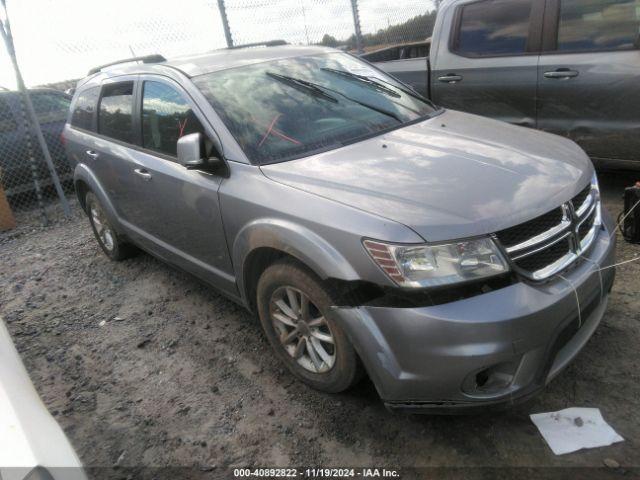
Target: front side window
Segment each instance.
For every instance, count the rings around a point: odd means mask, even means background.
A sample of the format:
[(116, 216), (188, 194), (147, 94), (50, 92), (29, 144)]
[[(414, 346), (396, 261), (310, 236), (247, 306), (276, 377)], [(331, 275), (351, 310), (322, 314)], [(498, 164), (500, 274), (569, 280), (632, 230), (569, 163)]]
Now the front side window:
[(93, 118), (97, 104), (100, 90), (99, 87), (93, 87), (85, 90), (79, 93), (75, 103), (71, 119), (71, 125), (75, 127), (87, 130), (93, 130)]
[(557, 47), (559, 51), (595, 51), (629, 49), (640, 46), (638, 40), (640, 33), (640, 0), (562, 0), (561, 4), (558, 31)]
[(463, 55), (476, 57), (506, 55), (520, 55), (526, 53), (532, 6), (532, 0), (484, 0), (461, 7), (460, 20), (457, 36), (454, 41), (453, 50)]
[(98, 133), (105, 135), (114, 139), (129, 143), (133, 143), (132, 119), (133, 103), (133, 82), (124, 82), (113, 84), (105, 85), (102, 90), (102, 95), (100, 101), (98, 121)]
[(266, 62), (214, 72), (197, 77), (193, 80), (219, 114), (246, 154), (255, 163), (268, 163), (288, 160), (339, 147), (427, 117), (437, 110), (430, 102), (397, 81), (358, 59), (344, 53), (332, 53)]
[(61, 93), (47, 92), (35, 92), (31, 94), (32, 103), (38, 120), (41, 124), (45, 123), (63, 121), (66, 119), (69, 109), (71, 101), (69, 97)]
[(9, 106), (4, 99), (0, 98), (0, 133), (5, 132), (12, 132), (17, 130), (17, 125), (14, 119), (13, 115)]
[(143, 86), (142, 115), (142, 127), (143, 147), (172, 156), (176, 155), (178, 138), (193, 133), (205, 133), (202, 125), (193, 112), (190, 106), (180, 93), (170, 86), (160, 82), (146, 81)]

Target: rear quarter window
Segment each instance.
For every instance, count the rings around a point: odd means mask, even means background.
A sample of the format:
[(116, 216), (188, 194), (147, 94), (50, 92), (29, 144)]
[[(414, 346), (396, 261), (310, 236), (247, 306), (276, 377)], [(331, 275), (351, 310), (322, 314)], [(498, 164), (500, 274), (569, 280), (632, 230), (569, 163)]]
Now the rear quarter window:
[(80, 92), (74, 106), (73, 112), (71, 118), (71, 125), (75, 127), (87, 130), (94, 130), (93, 122), (100, 91), (99, 87), (93, 87)]

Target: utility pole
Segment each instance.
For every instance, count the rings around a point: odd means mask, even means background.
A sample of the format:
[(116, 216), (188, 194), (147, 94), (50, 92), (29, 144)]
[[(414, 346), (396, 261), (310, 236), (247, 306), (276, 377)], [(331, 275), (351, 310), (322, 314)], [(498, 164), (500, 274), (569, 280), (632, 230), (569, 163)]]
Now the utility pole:
[(359, 13), (358, 8), (358, 0), (351, 0), (351, 4), (354, 24), (355, 33), (356, 41), (356, 49), (359, 54), (363, 54), (363, 49), (362, 34), (361, 30)]
[(224, 0), (218, 0), (219, 11), (221, 18), (227, 46), (229, 48), (233, 47), (233, 41), (230, 28), (225, 5)]
[(31, 128), (37, 139), (40, 146), (46, 163), (51, 175), (52, 180), (64, 212), (67, 217), (71, 216), (70, 208), (67, 200), (61, 185), (47, 145), (43, 135), (29, 94), (24, 83), (17, 60), (11, 31), (9, 18), (5, 0), (0, 0), (0, 4), (4, 12), (5, 18), (4, 23), (0, 18), (0, 34), (4, 40), (5, 46), (13, 64), (17, 85), (23, 97), (27, 116), (30, 120)]

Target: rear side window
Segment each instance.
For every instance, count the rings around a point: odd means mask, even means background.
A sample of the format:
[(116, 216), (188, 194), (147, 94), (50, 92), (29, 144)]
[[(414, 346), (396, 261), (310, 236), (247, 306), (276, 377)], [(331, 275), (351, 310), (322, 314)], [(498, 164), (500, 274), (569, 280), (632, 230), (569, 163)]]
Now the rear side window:
[(532, 0), (485, 0), (463, 6), (460, 13), (458, 31), (453, 43), (453, 50), (463, 55), (477, 57), (507, 55), (518, 55), (526, 53), (532, 6)]
[(562, 0), (561, 4), (557, 43), (559, 51), (594, 51), (630, 49), (637, 45), (638, 37), (640, 33), (640, 0)]
[(61, 93), (50, 92), (36, 92), (31, 94), (31, 98), (38, 121), (42, 124), (43, 123), (58, 122), (66, 120), (70, 106), (71, 101), (69, 97)]
[(133, 82), (124, 82), (120, 83), (112, 84), (103, 87), (100, 101), (98, 123), (98, 132), (114, 139), (129, 143), (133, 143), (132, 121), (133, 101)]
[(142, 114), (142, 127), (143, 147), (172, 156), (176, 156), (178, 138), (193, 133), (205, 133), (202, 125), (193, 112), (189, 104), (180, 93), (170, 86), (160, 82), (146, 81), (143, 87)]
[(79, 93), (78, 97), (75, 103), (71, 119), (71, 126), (88, 130), (93, 130), (93, 118), (97, 104), (100, 90), (99, 87), (93, 87), (85, 90)]
[(0, 133), (11, 132), (17, 130), (17, 125), (11, 110), (9, 106), (4, 99), (0, 98)]

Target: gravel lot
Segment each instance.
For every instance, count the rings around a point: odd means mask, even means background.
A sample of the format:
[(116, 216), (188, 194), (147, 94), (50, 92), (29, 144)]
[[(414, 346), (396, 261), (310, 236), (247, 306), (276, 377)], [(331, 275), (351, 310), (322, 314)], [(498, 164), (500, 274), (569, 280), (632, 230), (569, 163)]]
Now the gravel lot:
[[(640, 261), (620, 267), (607, 313), (600, 328), (575, 362), (540, 395), (528, 403), (503, 413), (461, 417), (395, 415), (386, 411), (367, 379), (354, 390), (338, 395), (319, 394), (296, 381), (276, 361), (255, 320), (249, 314), (188, 275), (175, 270), (145, 254), (121, 263), (110, 262), (95, 243), (87, 219), (77, 213), (75, 219), (60, 221), (47, 228), (22, 228), (0, 235), (0, 310), (37, 389), (88, 467), (111, 467), (90, 470), (97, 477), (130, 478), (157, 477), (160, 471), (140, 467), (191, 466), (189, 477), (231, 478), (230, 466), (336, 466), (441, 467), (417, 471), (406, 470), (405, 475), (433, 475), (439, 478), (499, 478), (577, 475), (581, 478), (633, 478), (640, 468)], [(621, 444), (555, 457), (528, 418), (529, 413), (557, 410), (572, 406), (599, 407), (607, 421), (627, 440)], [(620, 211), (622, 186), (631, 184), (640, 174), (601, 174), (606, 205), (616, 214)], [(619, 242), (619, 261), (640, 254), (640, 247)], [(620, 468), (604, 467), (605, 458), (615, 460)]]

